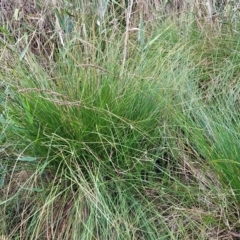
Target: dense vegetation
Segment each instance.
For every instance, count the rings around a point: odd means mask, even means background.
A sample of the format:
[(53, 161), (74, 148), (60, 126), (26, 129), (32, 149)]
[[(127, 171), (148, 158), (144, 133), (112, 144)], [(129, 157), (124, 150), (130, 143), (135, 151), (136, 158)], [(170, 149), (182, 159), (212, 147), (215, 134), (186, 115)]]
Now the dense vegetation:
[(240, 235), (240, 82), (240, 11), (234, 2), (215, 1), (216, 14), (212, 14), (202, 1), (193, 1), (192, 5), (182, 1), (63, 1), (1, 1), (0, 38), (0, 75), (1, 79), (0, 100), (0, 239), (214, 239), (238, 239)]

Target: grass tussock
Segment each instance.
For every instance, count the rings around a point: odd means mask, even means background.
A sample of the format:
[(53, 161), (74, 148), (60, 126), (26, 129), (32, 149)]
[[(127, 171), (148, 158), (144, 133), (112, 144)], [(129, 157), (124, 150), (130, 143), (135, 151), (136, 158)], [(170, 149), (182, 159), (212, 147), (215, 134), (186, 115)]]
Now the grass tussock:
[(218, 13), (217, 22), (202, 5), (195, 3), (194, 8), (182, 1), (137, 1), (120, 2), (112, 1), (40, 2), (23, 4), (19, 1), (2, 1), (0, 35), (0, 74), (1, 78), (0, 95), (0, 145), (0, 239), (235, 239), (239, 237), (239, 204), (240, 200), (239, 161), (239, 66), (240, 62), (239, 47), (239, 15), (235, 3), (215, 6)]

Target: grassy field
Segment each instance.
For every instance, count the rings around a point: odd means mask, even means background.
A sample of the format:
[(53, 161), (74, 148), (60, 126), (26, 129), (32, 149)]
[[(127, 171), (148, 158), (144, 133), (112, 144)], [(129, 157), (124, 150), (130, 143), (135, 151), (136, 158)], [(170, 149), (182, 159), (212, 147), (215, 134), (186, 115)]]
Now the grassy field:
[(236, 5), (217, 6), (217, 15), (209, 17), (207, 9), (197, 4), (189, 5), (180, 1), (178, 6), (170, 1), (109, 1), (25, 1), (0, 1), (0, 78), (0, 240), (11, 239), (77, 239), (89, 240), (164, 239), (240, 239), (240, 53), (240, 12)]

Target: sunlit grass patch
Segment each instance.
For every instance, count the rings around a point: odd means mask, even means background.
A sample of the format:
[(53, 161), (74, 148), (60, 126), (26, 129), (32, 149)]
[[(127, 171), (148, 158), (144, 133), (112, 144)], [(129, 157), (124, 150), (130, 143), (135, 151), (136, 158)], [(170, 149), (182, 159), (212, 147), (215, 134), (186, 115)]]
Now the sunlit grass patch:
[[(228, 28), (215, 28), (202, 18), (203, 26), (198, 28), (193, 13), (188, 12), (178, 13), (173, 5), (174, 16), (168, 16), (162, 6), (150, 16), (157, 3), (149, 1), (149, 8), (139, 3), (109, 1), (102, 5), (82, 1), (72, 4), (66, 2), (32, 5), (28, 8), (30, 16), (22, 21), (21, 8), (9, 6), (9, 12), (13, 11), (13, 19), (5, 17), (1, 30), (1, 57), (0, 74), (2, 81), (0, 91), (0, 140), (1, 144), (0, 153), (0, 236), (17, 239), (212, 239), (232, 239), (239, 233), (239, 119), (239, 73), (239, 34), (237, 28), (228, 35)], [(34, 25), (38, 9), (42, 10), (39, 18), (49, 25)], [(188, 10), (187, 4), (178, 8)]]

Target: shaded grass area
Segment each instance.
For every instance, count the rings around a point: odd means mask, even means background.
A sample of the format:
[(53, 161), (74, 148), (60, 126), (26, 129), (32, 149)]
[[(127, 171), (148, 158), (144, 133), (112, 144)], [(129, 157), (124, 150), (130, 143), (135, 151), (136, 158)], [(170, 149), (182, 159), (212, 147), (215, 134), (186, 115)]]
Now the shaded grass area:
[[(231, 35), (226, 27), (219, 29), (206, 23), (199, 30), (196, 23), (183, 14), (176, 19), (165, 16), (154, 23), (132, 13), (135, 6), (113, 3), (100, 19), (94, 5), (75, 3), (71, 5), (38, 5), (32, 13), (42, 10), (42, 17), (47, 23), (42, 28), (29, 17), (22, 22), (18, 21), (21, 16), (13, 9), (14, 17), (5, 16), (1, 23), (1, 97), (1, 126), (0, 197), (1, 201), (0, 238), (9, 239), (233, 239), (239, 235), (239, 124), (239, 66), (240, 62), (238, 26), (231, 22)], [(112, 22), (117, 16), (121, 20), (117, 28)], [(124, 7), (128, 10), (125, 19), (121, 12)], [(128, 20), (134, 15), (133, 21)]]

